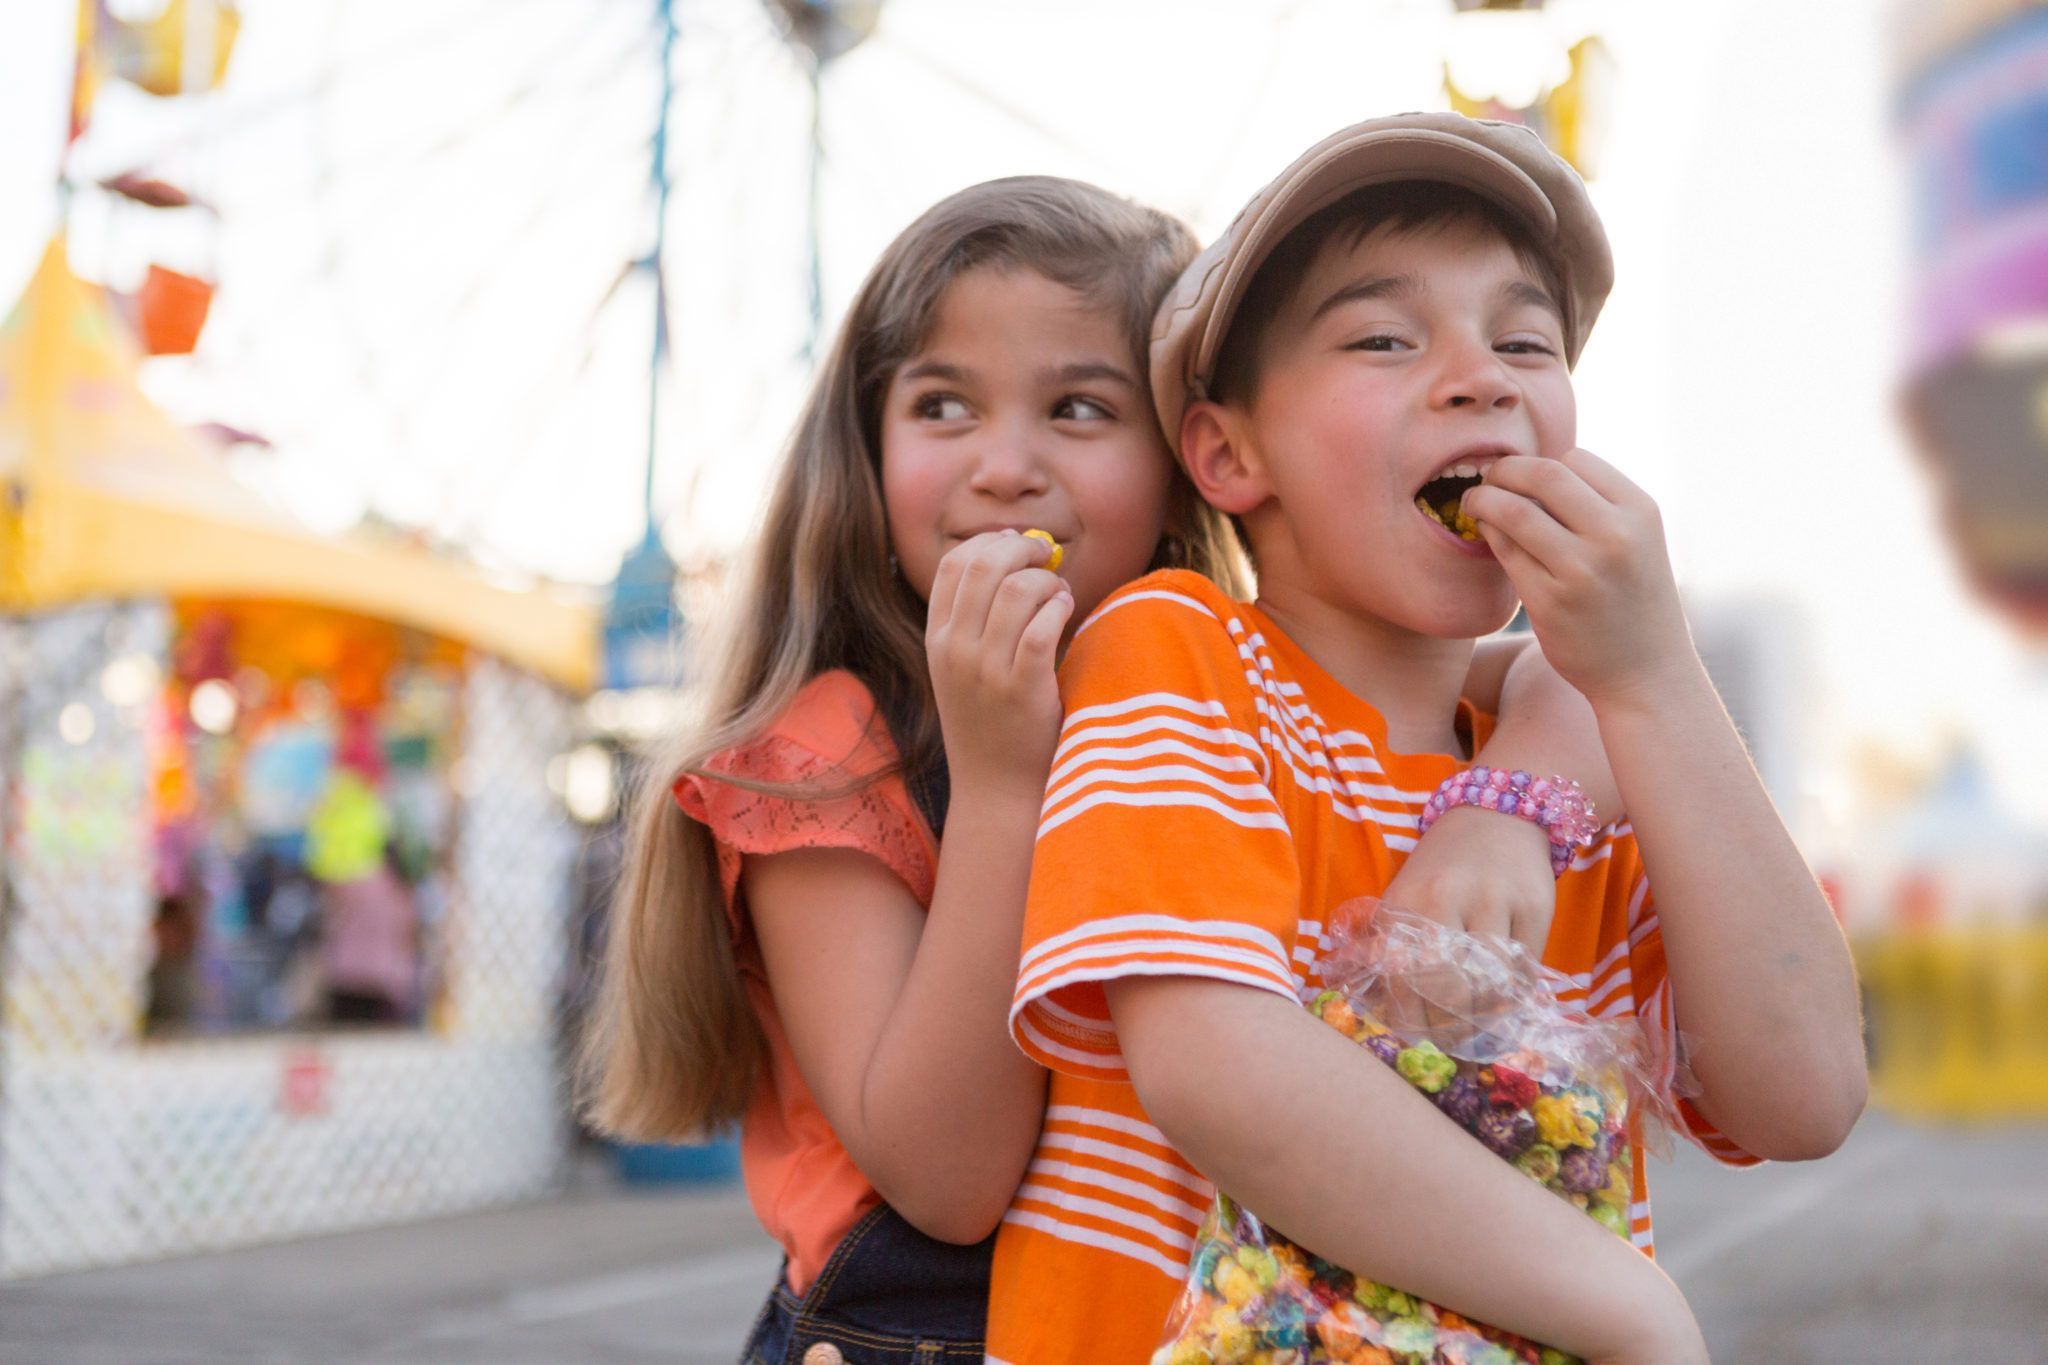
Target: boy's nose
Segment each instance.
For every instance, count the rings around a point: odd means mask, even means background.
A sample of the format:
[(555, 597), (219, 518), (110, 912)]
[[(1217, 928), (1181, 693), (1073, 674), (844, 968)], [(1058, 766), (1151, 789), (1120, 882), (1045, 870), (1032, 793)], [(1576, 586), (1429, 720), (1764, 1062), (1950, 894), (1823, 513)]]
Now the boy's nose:
[(1447, 408), (1483, 411), (1512, 410), (1519, 402), (1520, 388), (1506, 366), (1490, 348), (1467, 347), (1448, 359), (1438, 379), (1435, 397), (1439, 405)]

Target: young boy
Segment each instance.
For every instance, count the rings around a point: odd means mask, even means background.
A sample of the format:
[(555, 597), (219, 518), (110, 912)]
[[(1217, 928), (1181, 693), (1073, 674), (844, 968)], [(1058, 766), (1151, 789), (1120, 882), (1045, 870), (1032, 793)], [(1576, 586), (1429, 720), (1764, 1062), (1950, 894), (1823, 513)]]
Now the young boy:
[[(1705, 1360), (1689, 1308), (1652, 1261), (1473, 1141), (1388, 1068), (1308, 1014), (1297, 999), (1319, 986), (1323, 923), (1334, 906), (1385, 887), (1414, 843), (1419, 813), (1487, 729), (1457, 696), (1475, 641), (1525, 604), (1547, 658), (1591, 703), (1631, 820), (1563, 854), (1545, 962), (1574, 978), (1572, 1000), (1599, 1017), (1637, 1017), (1669, 1078), (1682, 1034), (1700, 1093), (1680, 1107), (1693, 1139), (1730, 1163), (1818, 1157), (1840, 1145), (1863, 1106), (1865, 1079), (1852, 968), (1832, 916), (1761, 787), (1690, 643), (1651, 499), (1576, 443), (1570, 371), (1612, 280), (1607, 243), (1579, 178), (1525, 129), (1426, 113), (1365, 122), (1317, 144), (1259, 195), (1185, 274), (1154, 325), (1153, 385), (1161, 418), (1202, 495), (1237, 518), (1259, 571), (1259, 600), (1237, 604), (1194, 574), (1162, 572), (1114, 594), (1077, 636), (1061, 673), (1066, 719), (1041, 819), (1012, 1025), (1021, 1047), (1054, 1070), (1039, 1151), (998, 1237), (988, 1355), (1012, 1364), (1145, 1362), (1180, 1287), (1213, 1181), (1303, 1246), (1354, 1271), (1595, 1361)], [(1651, 1224), (1639, 1166), (1632, 1241), (1648, 1253)], [(1502, 819), (1495, 810), (1455, 808), (1444, 819)]]

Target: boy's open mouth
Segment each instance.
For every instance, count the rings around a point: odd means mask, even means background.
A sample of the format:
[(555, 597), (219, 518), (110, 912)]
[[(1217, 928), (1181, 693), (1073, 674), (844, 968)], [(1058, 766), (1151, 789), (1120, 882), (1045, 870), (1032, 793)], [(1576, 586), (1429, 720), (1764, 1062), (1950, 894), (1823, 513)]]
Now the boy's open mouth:
[(1476, 522), (1463, 510), (1461, 502), (1463, 494), (1483, 481), (1479, 476), (1444, 475), (1431, 480), (1422, 487), (1415, 499), (1417, 510), (1467, 541), (1476, 541), (1480, 538)]

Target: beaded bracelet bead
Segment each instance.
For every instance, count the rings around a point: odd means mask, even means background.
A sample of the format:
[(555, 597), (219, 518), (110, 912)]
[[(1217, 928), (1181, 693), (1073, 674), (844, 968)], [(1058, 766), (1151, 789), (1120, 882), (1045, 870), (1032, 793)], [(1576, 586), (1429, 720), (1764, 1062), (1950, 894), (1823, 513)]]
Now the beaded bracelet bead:
[(1599, 827), (1592, 804), (1577, 783), (1558, 776), (1539, 778), (1525, 771), (1478, 766), (1453, 775), (1426, 802), (1419, 819), (1419, 834), (1425, 834), (1442, 814), (1456, 806), (1473, 806), (1524, 819), (1541, 827), (1549, 837), (1553, 874), (1561, 876), (1578, 850), (1588, 846)]

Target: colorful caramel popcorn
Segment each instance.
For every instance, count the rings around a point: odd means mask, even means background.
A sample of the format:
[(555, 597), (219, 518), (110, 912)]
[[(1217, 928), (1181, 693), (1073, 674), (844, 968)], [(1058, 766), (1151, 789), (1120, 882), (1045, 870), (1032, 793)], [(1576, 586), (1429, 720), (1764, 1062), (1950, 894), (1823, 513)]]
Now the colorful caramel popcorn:
[(1558, 1178), (1561, 1167), (1561, 1158), (1556, 1148), (1544, 1143), (1539, 1143), (1532, 1146), (1513, 1159), (1514, 1165), (1540, 1184), (1549, 1185)]
[[(1289, 1243), (1236, 1202), (1220, 1194), (1201, 1233), (1192, 1273), (1152, 1365), (1317, 1365), (1563, 1365), (1577, 1359), (1350, 1273)], [(1371, 995), (1331, 989), (1312, 997), (1307, 1008), (1388, 1065), (1462, 1129), (1545, 1188), (1573, 1203), (1618, 1236), (1628, 1237), (1634, 1194), (1634, 1144), (1631, 1140), (1626, 1062), (1593, 1060), (1599, 1053), (1502, 1046), (1499, 1027), (1473, 1028), (1471, 1037), (1407, 1037), (1380, 1022)], [(1561, 1009), (1539, 1033), (1565, 1019)]]
[(1434, 1094), (1444, 1089), (1456, 1074), (1456, 1063), (1430, 1042), (1425, 1041), (1401, 1050), (1397, 1057), (1396, 1069), (1403, 1078), (1416, 1088), (1428, 1094)]
[(1530, 1110), (1538, 1135), (1546, 1142), (1560, 1149), (1571, 1147), (1592, 1147), (1599, 1132), (1599, 1115), (1603, 1106), (1598, 1097), (1574, 1091), (1540, 1096), (1531, 1104)]

